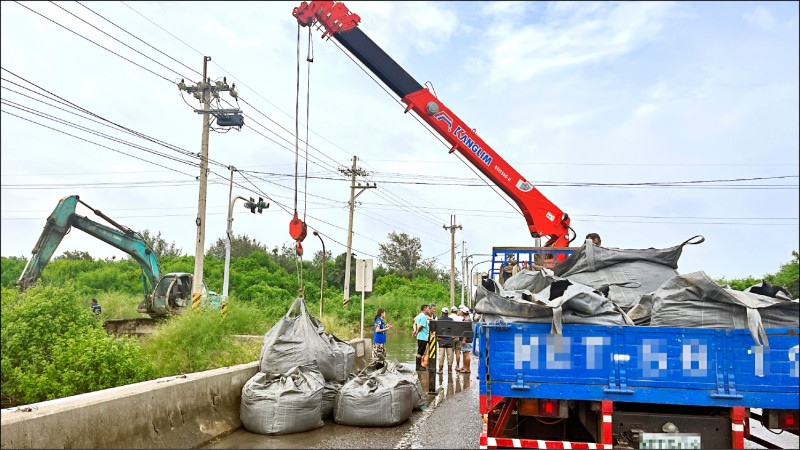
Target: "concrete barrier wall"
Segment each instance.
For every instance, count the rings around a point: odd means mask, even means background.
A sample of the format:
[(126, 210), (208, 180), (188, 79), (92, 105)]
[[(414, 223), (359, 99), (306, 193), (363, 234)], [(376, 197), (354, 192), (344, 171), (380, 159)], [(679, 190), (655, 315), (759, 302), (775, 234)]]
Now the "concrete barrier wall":
[[(239, 409), (242, 387), (258, 370), (258, 361), (247, 364), (143, 382), (20, 407), (2, 410), (2, 423), (0, 431), (0, 448), (194, 448), (240, 427)], [(353, 371), (364, 367), (371, 357), (371, 340), (357, 339), (349, 342), (357, 350)]]

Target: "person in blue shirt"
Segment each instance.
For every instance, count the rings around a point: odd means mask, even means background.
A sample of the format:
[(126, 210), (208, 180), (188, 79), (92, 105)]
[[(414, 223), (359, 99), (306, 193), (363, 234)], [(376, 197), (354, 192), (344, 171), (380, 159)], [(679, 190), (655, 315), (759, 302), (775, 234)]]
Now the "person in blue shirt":
[(382, 360), (386, 358), (386, 353), (384, 345), (386, 341), (386, 331), (392, 328), (392, 323), (385, 324), (386, 310), (380, 307), (377, 311), (374, 324), (373, 351), (373, 358)]
[(429, 337), (429, 333), (428, 316), (430, 305), (424, 303), (421, 307), (421, 312), (415, 317), (412, 335), (416, 337), (418, 348), (416, 356), (416, 371), (422, 371), (426, 370), (422, 366), (421, 362), (427, 346)]

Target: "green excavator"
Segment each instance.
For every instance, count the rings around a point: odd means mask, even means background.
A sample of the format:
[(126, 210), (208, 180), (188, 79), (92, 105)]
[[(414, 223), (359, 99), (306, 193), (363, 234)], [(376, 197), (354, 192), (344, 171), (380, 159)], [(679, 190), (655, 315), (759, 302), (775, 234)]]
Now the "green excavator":
[[(14, 283), (24, 291), (36, 283), (63, 238), (74, 227), (130, 255), (141, 266), (144, 298), (137, 307), (137, 312), (146, 314), (155, 319), (180, 312), (186, 306), (192, 304), (192, 273), (162, 273), (156, 253), (144, 240), (140, 234), (117, 222), (80, 200), (79, 195), (72, 195), (61, 199), (49, 218), (19, 279)], [(204, 282), (199, 300), (202, 306), (218, 308), (222, 307), (222, 299), (216, 293), (209, 291)], [(80, 202), (115, 228), (96, 222), (76, 213), (76, 205)]]

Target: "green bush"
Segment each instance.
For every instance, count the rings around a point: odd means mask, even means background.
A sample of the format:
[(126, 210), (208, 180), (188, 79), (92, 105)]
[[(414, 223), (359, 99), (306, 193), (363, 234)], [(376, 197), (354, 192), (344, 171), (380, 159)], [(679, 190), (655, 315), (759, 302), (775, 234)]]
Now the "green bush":
[(4, 403), (21, 404), (36, 402), (147, 380), (152, 376), (152, 367), (132, 338), (114, 338), (105, 333), (98, 318), (92, 315), (79, 295), (71, 285), (64, 288), (36, 286), (23, 294), (13, 294), (3, 289), (2, 342), (2, 394)]
[(732, 289), (742, 291), (753, 285), (760, 283), (762, 279), (773, 285), (780, 286), (786, 288), (793, 299), (797, 299), (800, 295), (800, 268), (798, 263), (800, 258), (800, 254), (796, 251), (792, 251), (792, 260), (781, 265), (779, 271), (774, 274), (767, 274), (760, 278), (756, 278), (749, 276), (745, 278), (733, 279), (720, 278), (715, 280), (718, 284), (728, 284)]
[(223, 318), (219, 311), (210, 309), (186, 310), (180, 314), (169, 318), (159, 328), (157, 333), (141, 342), (142, 352), (153, 362), (155, 377), (161, 377), (195, 372), (250, 362), (258, 359), (261, 342), (245, 342), (235, 339), (233, 335), (240, 334), (263, 335), (276, 321), (267, 318), (265, 313), (250, 305), (230, 299), (228, 314)]

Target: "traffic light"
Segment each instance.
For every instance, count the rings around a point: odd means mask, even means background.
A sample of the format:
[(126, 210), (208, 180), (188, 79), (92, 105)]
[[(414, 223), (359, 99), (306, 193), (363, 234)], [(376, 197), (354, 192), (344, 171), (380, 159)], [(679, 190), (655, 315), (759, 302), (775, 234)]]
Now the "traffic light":
[(255, 213), (255, 210), (258, 205), (256, 204), (255, 200), (251, 197), (250, 196), (249, 201), (244, 202), (244, 207), (250, 209), (251, 213)]
[(262, 213), (262, 210), (269, 207), (269, 204), (265, 202), (264, 202), (262, 197), (259, 197), (259, 201), (257, 205), (258, 213)]

